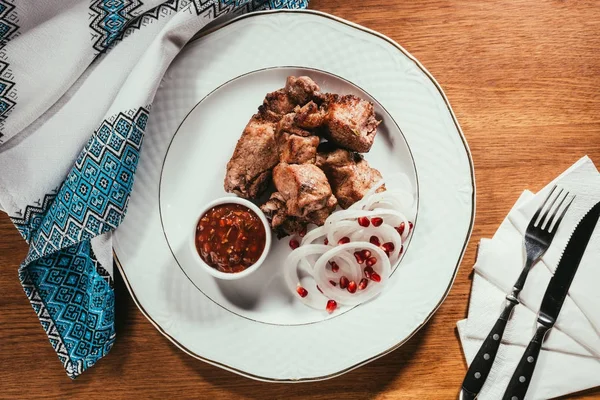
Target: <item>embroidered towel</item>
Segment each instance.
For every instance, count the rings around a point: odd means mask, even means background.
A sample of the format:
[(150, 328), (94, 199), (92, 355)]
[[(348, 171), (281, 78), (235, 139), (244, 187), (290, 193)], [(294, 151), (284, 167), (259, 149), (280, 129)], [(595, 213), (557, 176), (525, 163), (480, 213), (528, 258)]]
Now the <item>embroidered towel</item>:
[(170, 63), (188, 41), (207, 24), (250, 11), (280, 8), (304, 8), (309, 0), (75, 0), (67, 2), (0, 0), (0, 172), (0, 204), (31, 247), (18, 271), (25, 291), (68, 375), (75, 378), (109, 352), (115, 339), (114, 322), (114, 295), (112, 285), (112, 259), (110, 234), (124, 218), (147, 124), (151, 123), (151, 104), (162, 77)]

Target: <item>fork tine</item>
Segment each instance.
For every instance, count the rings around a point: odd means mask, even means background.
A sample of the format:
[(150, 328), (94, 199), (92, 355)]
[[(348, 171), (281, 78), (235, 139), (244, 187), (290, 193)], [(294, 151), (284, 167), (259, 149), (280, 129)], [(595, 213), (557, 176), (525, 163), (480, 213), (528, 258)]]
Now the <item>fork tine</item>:
[[(558, 199), (560, 199), (564, 189), (561, 189), (558, 194), (551, 203), (543, 215), (540, 220), (540, 225), (539, 225), (541, 229), (545, 229), (549, 227), (548, 222), (550, 218), (554, 215), (560, 206), (560, 204), (558, 205), (556, 209), (554, 209), (554, 206)], [(549, 213), (552, 211), (552, 214)]]
[(548, 216), (550, 212), (553, 208), (556, 201), (560, 198), (562, 193), (563, 193), (564, 189), (561, 188), (556, 197), (554, 197), (554, 198), (541, 217), (539, 222), (538, 225), (543, 229), (545, 228)]
[(556, 228), (557, 230), (562, 220), (570, 206), (574, 200), (576, 196), (574, 194), (573, 196), (566, 205), (558, 218), (556, 218), (559, 209), (570, 193), (568, 191), (565, 197), (561, 203), (557, 208), (551, 221), (548, 230), (552, 233)]
[(537, 225), (538, 218), (541, 212), (552, 195), (557, 187), (556, 184), (542, 204), (537, 210), (531, 220), (529, 226), (532, 227)]

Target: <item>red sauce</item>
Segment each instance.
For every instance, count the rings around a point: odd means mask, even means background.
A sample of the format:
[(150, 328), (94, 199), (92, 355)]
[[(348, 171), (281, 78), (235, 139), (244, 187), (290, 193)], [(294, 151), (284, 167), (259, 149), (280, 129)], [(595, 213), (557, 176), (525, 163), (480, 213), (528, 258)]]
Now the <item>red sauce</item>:
[(230, 203), (216, 206), (207, 211), (198, 222), (195, 241), (197, 251), (203, 260), (210, 266), (222, 272), (229, 273), (241, 272), (256, 263), (263, 253), (266, 242), (266, 234), (264, 226), (258, 216), (250, 209), (242, 205)]

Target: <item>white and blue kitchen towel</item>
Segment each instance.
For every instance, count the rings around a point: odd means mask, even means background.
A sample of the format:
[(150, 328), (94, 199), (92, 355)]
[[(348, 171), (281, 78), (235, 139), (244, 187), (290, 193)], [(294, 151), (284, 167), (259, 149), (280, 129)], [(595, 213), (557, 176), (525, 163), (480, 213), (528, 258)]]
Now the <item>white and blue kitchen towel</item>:
[(186, 43), (203, 27), (219, 18), (262, 9), (307, 7), (308, 0), (83, 0), (31, 2), (12, 0), (0, 0), (0, 208), (7, 213), (30, 246), (29, 252), (18, 271), (25, 291), (68, 375), (73, 379), (107, 354), (115, 341), (111, 243), (110, 234), (124, 219), (147, 124), (152, 123), (151, 106), (155, 93), (168, 66)]

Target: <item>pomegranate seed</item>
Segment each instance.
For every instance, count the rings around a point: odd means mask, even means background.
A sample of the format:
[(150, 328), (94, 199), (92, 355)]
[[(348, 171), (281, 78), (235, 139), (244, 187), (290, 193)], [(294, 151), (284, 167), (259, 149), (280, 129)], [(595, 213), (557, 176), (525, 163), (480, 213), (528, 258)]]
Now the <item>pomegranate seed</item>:
[(346, 289), (348, 287), (349, 281), (347, 277), (343, 276), (341, 278), (340, 276), (339, 284), (341, 289)]
[(297, 249), (300, 245), (297, 239), (291, 239), (289, 243), (289, 246), (293, 249)]
[(354, 293), (355, 293), (357, 289), (357, 285), (355, 281), (350, 281), (347, 288), (348, 292), (353, 294)]
[(377, 263), (377, 258), (375, 257), (370, 257), (370, 258), (366, 260), (365, 264), (367, 267), (371, 267)]
[(361, 254), (364, 259), (369, 259), (367, 258), (371, 257), (371, 251), (366, 249), (365, 249), (363, 250), (362, 250)]
[(328, 300), (326, 307), (326, 311), (331, 314), (337, 307), (337, 302), (334, 300)]
[(360, 290), (364, 290), (368, 285), (368, 279), (364, 278), (359, 282), (358, 289)]
[(363, 264), (365, 260), (364, 259), (362, 256), (362, 252), (358, 251), (356, 251), (355, 253), (354, 251), (354, 256), (358, 264)]
[(403, 246), (402, 244), (400, 248), (399, 254), (400, 256), (403, 252)]
[(376, 236), (371, 236), (369, 242), (370, 240), (370, 243), (376, 246), (380, 246), (380, 241), (378, 237)]
[(395, 228), (400, 235), (402, 235), (404, 233), (405, 227), (405, 223), (403, 222), (401, 222), (399, 226)]
[(413, 229), (413, 223), (409, 221), (409, 231)]
[(392, 242), (388, 242), (381, 245), (382, 249), (389, 255), (389, 253), (393, 252), (395, 248), (394, 244)]
[(371, 224), (372, 222), (373, 226), (377, 227), (383, 224), (383, 219), (379, 217), (375, 217), (371, 219)]
[(316, 287), (317, 289), (322, 295), (323, 293), (319, 286), (317, 284)]
[(332, 272), (337, 273), (339, 271), (339, 267), (336, 262), (333, 261), (330, 263), (331, 265)]
[(336, 282), (332, 280), (330, 280), (329, 283), (333, 286), (335, 286), (333, 287), (337, 286)]
[(381, 280), (381, 278), (379, 274), (375, 272), (374, 271), (371, 275), (371, 280), (375, 281), (376, 282), (380, 282)]
[(368, 227), (370, 224), (370, 222), (368, 218), (364, 216), (363, 217), (359, 217), (357, 220), (358, 224), (363, 227)]
[(305, 227), (300, 230), (299, 235), (300, 237), (304, 237), (305, 236), (307, 232), (307, 228)]
[(364, 270), (364, 274), (367, 279), (370, 279), (372, 274), (375, 272), (371, 266), (366, 266)]
[(299, 295), (303, 298), (307, 296), (308, 295), (308, 291), (304, 288), (302, 286), (298, 286), (296, 290)]
[(328, 240), (326, 237), (324, 240), (324, 244), (327, 245), (329, 244)]
[(350, 242), (350, 240), (347, 236), (343, 237), (338, 241), (338, 245), (341, 245), (346, 244)]

